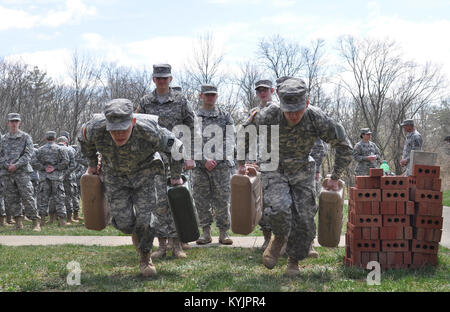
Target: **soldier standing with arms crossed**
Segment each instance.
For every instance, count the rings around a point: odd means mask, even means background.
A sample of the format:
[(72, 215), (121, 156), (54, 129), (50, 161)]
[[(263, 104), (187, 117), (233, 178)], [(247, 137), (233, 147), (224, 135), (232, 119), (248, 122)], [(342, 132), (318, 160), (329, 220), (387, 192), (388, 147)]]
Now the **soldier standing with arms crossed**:
[[(279, 125), (279, 142), (280, 162), (277, 170), (268, 173), (270, 182), (263, 191), (267, 205), (266, 209), (274, 235), (263, 255), (263, 264), (271, 270), (276, 264), (282, 247), (287, 241), (288, 266), (286, 272), (289, 277), (299, 274), (298, 261), (308, 256), (311, 244), (316, 234), (316, 229), (314, 219), (317, 209), (315, 198), (315, 162), (309, 155), (317, 137), (330, 144), (336, 149), (335, 163), (332, 175), (325, 187), (338, 190), (338, 180), (351, 161), (352, 148), (344, 129), (341, 125), (327, 116), (318, 108), (308, 105), (306, 90), (306, 84), (300, 79), (288, 79), (279, 87), (280, 107), (272, 105), (262, 112), (260, 117), (254, 119), (256, 125)], [(239, 174), (245, 173), (245, 161), (239, 161)]]
[[(168, 64), (158, 64), (153, 66), (153, 81), (157, 88), (150, 94), (145, 96), (140, 102), (135, 112), (145, 114), (150, 114), (158, 116), (158, 125), (172, 131), (173, 127), (179, 125), (184, 125), (188, 126), (191, 132), (191, 146), (193, 146), (193, 142), (195, 115), (192, 109), (183, 95), (179, 92), (174, 90), (169, 86), (173, 78), (171, 72), (171, 66)], [(166, 183), (169, 170), (168, 158), (163, 152), (161, 156), (164, 162), (166, 170), (164, 175), (160, 175), (156, 176), (156, 187), (158, 202), (158, 208), (154, 210), (156, 235), (158, 237), (159, 245), (158, 250), (152, 254), (152, 258), (157, 258), (164, 257), (168, 249), (168, 244), (172, 246), (172, 254), (178, 258), (185, 258), (186, 256), (181, 247), (189, 248), (188, 244), (183, 244), (179, 241), (172, 215), (168, 203)], [(193, 157), (189, 160), (186, 159), (184, 169), (189, 170), (194, 167), (194, 162)]]
[(140, 256), (139, 262), (142, 275), (147, 276), (156, 276), (156, 270), (151, 259), (151, 252), (155, 231), (152, 225), (152, 210), (157, 208), (155, 189), (155, 174), (162, 174), (162, 167), (158, 170), (152, 165), (161, 160), (156, 157), (157, 152), (166, 153), (169, 157), (171, 184), (176, 185), (182, 184), (181, 174), (184, 161), (182, 155), (180, 160), (174, 160), (172, 151), (179, 151), (183, 149), (183, 144), (168, 130), (159, 126), (156, 120), (151, 116), (140, 114), (133, 114), (133, 103), (125, 99), (115, 99), (105, 105), (104, 114), (99, 114), (82, 126), (81, 135), (79, 136), (82, 152), (89, 162), (87, 174), (98, 174), (97, 167), (97, 152), (102, 155), (102, 170), (106, 194), (111, 212), (111, 222), (114, 227), (123, 232), (132, 235), (133, 243)]

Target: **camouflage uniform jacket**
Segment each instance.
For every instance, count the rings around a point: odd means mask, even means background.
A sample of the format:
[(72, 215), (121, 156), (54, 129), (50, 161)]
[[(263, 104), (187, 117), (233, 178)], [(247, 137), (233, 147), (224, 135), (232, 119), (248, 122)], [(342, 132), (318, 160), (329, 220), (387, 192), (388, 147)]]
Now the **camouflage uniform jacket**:
[(326, 143), (324, 143), (319, 137), (315, 142), (313, 148), (312, 148), (310, 153), (311, 157), (315, 160), (316, 168), (316, 173), (320, 173), (320, 169), (322, 164), (323, 158), (326, 156), (327, 152), (327, 148)]
[[(334, 179), (339, 179), (343, 173), (346, 167), (350, 164), (352, 155), (352, 147), (343, 127), (338, 123), (326, 115), (323, 111), (316, 107), (312, 106), (308, 107), (299, 123), (291, 127), (288, 124), (279, 106), (272, 105), (262, 111), (260, 116), (255, 116), (252, 123), (256, 125), (279, 125), (279, 162), (278, 170), (288, 174), (294, 174), (309, 165), (310, 152), (318, 137), (325, 142), (330, 143), (335, 149), (335, 162), (332, 177)], [(243, 160), (238, 162), (243, 165)], [(246, 152), (249, 150), (246, 145)]]
[(57, 144), (60, 146), (65, 149), (69, 157), (69, 164), (67, 168), (64, 173), (64, 180), (68, 180), (71, 181), (75, 179), (75, 175), (74, 173), (77, 168), (77, 165), (75, 157), (75, 151), (71, 146), (67, 146), (63, 144)]
[(14, 173), (32, 173), (33, 169), (30, 164), (34, 151), (32, 139), (30, 135), (20, 130), (15, 134), (13, 135), (8, 132), (3, 137), (0, 142), (0, 175), (6, 175), (10, 174), (8, 170), (8, 165), (12, 164), (16, 165), (17, 169)]
[[(355, 171), (359, 172), (363, 171), (368, 173), (368, 168), (377, 168), (378, 163), (376, 162), (381, 160), (380, 152), (379, 149), (374, 142), (370, 141), (366, 143), (362, 140), (355, 145), (353, 152), (353, 157), (357, 163), (356, 169)], [(373, 155), (377, 156), (376, 160), (372, 161), (367, 160), (367, 156)]]
[[(230, 167), (234, 167), (234, 159), (226, 159), (227, 147), (231, 151), (230, 156), (235, 157), (236, 146), (234, 141), (235, 135), (234, 121), (229, 113), (221, 109), (216, 106), (213, 110), (207, 110), (200, 108), (197, 113), (198, 118), (202, 120), (201, 127), (201, 131), (202, 135), (206, 127), (212, 125), (216, 125), (222, 129), (223, 139), (223, 158), (218, 160), (216, 158), (217, 166), (224, 164), (228, 165)], [(231, 126), (233, 133), (233, 141), (228, 140), (226, 133), (227, 126)], [(202, 161), (196, 160), (197, 166), (203, 169), (206, 162), (206, 159), (204, 154)], [(203, 145), (212, 139), (207, 137), (202, 136), (203, 141)], [(211, 152), (215, 153), (215, 145)]]
[[(135, 114), (136, 120), (136, 124), (133, 129), (130, 137), (126, 144), (120, 147), (116, 145), (111, 136), (106, 129), (106, 117), (102, 114), (95, 114), (93, 118), (82, 126), (82, 132), (79, 138), (82, 153), (88, 160), (89, 167), (97, 167), (97, 151), (102, 155), (102, 170), (105, 175), (116, 176), (132, 176), (144, 172), (164, 174), (164, 167), (160, 167), (161, 160), (158, 157), (158, 152), (163, 152), (169, 155), (173, 146), (180, 150), (184, 149), (182, 143), (168, 130), (159, 126), (153, 115)], [(171, 173), (171, 177), (175, 179), (180, 177), (184, 160), (173, 160), (171, 156), (169, 160)]]
[(406, 140), (404, 144), (404, 147), (402, 157), (403, 159), (407, 160), (408, 165), (409, 163), (411, 150), (421, 150), (422, 148), (422, 143), (423, 143), (421, 134), (416, 130), (414, 130), (414, 131), (407, 134)]
[[(35, 154), (32, 162), (34, 169), (39, 170), (39, 177), (41, 181), (45, 180), (47, 178), (50, 180), (58, 180), (63, 181), (65, 171), (69, 165), (70, 161), (69, 155), (65, 148), (60, 146), (54, 142), (49, 142), (38, 149)], [(55, 170), (48, 174), (45, 170), (48, 165), (53, 166)]]
[[(160, 126), (172, 131), (173, 127), (177, 125), (185, 125), (189, 127), (191, 132), (191, 151), (193, 151), (195, 115), (191, 107), (181, 92), (169, 88), (169, 92), (164, 103), (159, 103), (156, 88), (153, 92), (143, 97), (140, 102), (136, 111), (136, 113), (146, 114), (150, 114), (158, 116), (158, 123)], [(193, 152), (191, 152), (191, 156), (193, 156)]]

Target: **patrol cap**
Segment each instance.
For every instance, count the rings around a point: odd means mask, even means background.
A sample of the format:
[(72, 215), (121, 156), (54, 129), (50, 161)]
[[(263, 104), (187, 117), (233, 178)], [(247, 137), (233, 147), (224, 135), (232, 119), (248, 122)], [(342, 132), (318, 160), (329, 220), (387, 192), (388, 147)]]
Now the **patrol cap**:
[(307, 91), (305, 82), (301, 79), (289, 79), (285, 81), (281, 84), (278, 92), (279, 94), (281, 111), (286, 112), (294, 112), (302, 110), (306, 107), (306, 94), (307, 96), (306, 89)]
[(273, 87), (272, 81), (270, 80), (260, 80), (255, 83), (255, 90), (256, 90), (260, 87), (262, 87), (269, 88), (269, 89)]
[(360, 128), (360, 133), (363, 134), (372, 134), (372, 131), (371, 133), (370, 128), (362, 128), (361, 130)]
[(213, 85), (209, 84), (203, 84), (201, 87), (201, 93), (204, 94), (217, 94), (217, 87)]
[(106, 119), (106, 131), (122, 130), (126, 130), (130, 127), (133, 116), (133, 104), (130, 100), (121, 98), (122, 99), (116, 99), (112, 100), (105, 104), (104, 112)]
[(404, 120), (401, 125), (402, 126), (410, 125), (414, 126), (414, 120), (412, 119), (406, 119), (408, 120)]
[(51, 140), (56, 139), (56, 132), (54, 131), (47, 131), (46, 134), (45, 138)]
[(21, 121), (21, 117), (19, 113), (9, 113), (8, 116), (8, 121)]
[(68, 140), (65, 136), (61, 136), (57, 138), (57, 143), (59, 143), (63, 142), (67, 144), (68, 144)]
[(176, 87), (172, 87), (173, 90), (181, 92), (182, 90), (182, 88), (178, 86), (174, 86)]
[(276, 87), (279, 88), (283, 82), (284, 82), (289, 79), (293, 79), (302, 81), (302, 79), (293, 77), (291, 76), (283, 76), (276, 79)]
[(70, 136), (69, 132), (65, 131), (60, 131), (60, 136), (66, 137), (68, 140), (70, 137)]
[(167, 64), (157, 64), (153, 65), (153, 77), (170, 77), (172, 76), (171, 71), (171, 65)]

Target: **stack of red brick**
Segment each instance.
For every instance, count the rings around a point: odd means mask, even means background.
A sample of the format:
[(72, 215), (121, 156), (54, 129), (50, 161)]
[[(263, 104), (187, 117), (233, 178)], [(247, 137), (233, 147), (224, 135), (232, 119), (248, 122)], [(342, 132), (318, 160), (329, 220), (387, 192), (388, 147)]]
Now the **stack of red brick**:
[(410, 197), (415, 203), (415, 214), (413, 219), (414, 235), (411, 246), (412, 256), (412, 262), (411, 267), (416, 268), (421, 267), (426, 264), (437, 265), (438, 249), (442, 234), (443, 218), (443, 195), (441, 191), (440, 166), (435, 166), (415, 165), (413, 169), (413, 175), (409, 177)]
[[(435, 264), (442, 227), (442, 217), (439, 218), (438, 203), (440, 198), (440, 216), (442, 216), (442, 193), (432, 191), (438, 187), (440, 191), (439, 167), (434, 167), (434, 175), (425, 176), (423, 166), (414, 166), (414, 176), (409, 177), (397, 176), (383, 176), (383, 169), (370, 169), (370, 176), (356, 176), (356, 187), (350, 188), (349, 201), (349, 212), (346, 237), (346, 249), (345, 264), (349, 266), (358, 266), (366, 268), (368, 261), (378, 261), (383, 269), (419, 267), (426, 263)], [(421, 174), (416, 175), (421, 167)]]

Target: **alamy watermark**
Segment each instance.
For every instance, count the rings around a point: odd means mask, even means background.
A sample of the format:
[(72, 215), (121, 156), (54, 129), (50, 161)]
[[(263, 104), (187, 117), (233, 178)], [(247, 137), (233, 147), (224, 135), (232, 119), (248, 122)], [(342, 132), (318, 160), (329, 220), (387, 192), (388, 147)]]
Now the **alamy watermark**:
[(368, 270), (372, 270), (367, 276), (366, 281), (367, 279), (367, 285), (371, 286), (376, 285), (381, 285), (381, 267), (379, 262), (375, 261), (372, 261), (368, 263), (366, 267)]
[(66, 269), (70, 271), (67, 276), (66, 281), (69, 286), (77, 286), (81, 285), (81, 268), (79, 262), (73, 261), (72, 261), (67, 264)]
[[(220, 160), (224, 160), (261, 161), (261, 171), (273, 171), (277, 170), (279, 161), (279, 125), (274, 125), (270, 126), (264, 125), (256, 126), (251, 124), (244, 127), (240, 126), (238, 132), (233, 125), (226, 125), (225, 134), (222, 127), (218, 125), (209, 125), (202, 129), (202, 118), (198, 117), (194, 125), (194, 136), (193, 140), (191, 130), (187, 125), (177, 125), (173, 127), (172, 132), (184, 144), (184, 151), (180, 151), (179, 146), (173, 146), (171, 152), (174, 160), (191, 159), (191, 154), (195, 160), (209, 159)], [(247, 140), (248, 152), (246, 155), (246, 136), (249, 135)], [(192, 141), (193, 141), (194, 153), (192, 155)], [(268, 143), (269, 132), (270, 128), (270, 141)], [(268, 148), (270, 143), (270, 149)]]

